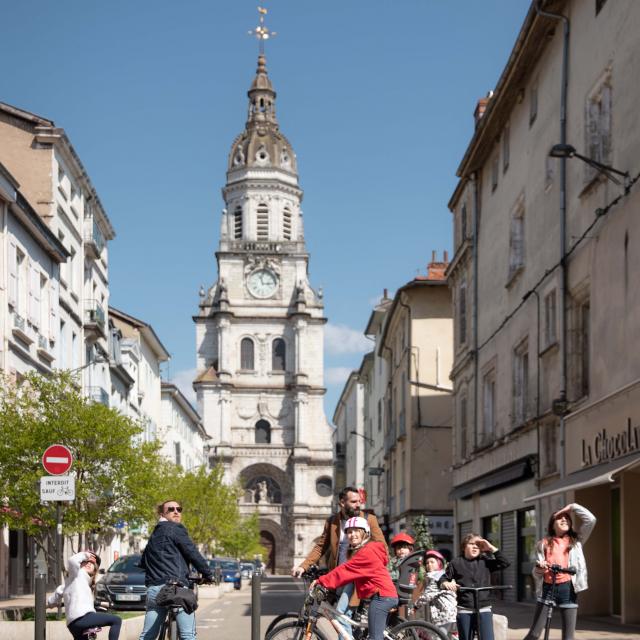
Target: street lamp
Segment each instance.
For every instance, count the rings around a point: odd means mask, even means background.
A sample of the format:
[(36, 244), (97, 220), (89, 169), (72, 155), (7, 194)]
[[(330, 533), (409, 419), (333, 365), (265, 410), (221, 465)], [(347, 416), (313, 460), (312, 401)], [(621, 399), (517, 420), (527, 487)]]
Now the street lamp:
[(373, 439), (366, 436), (354, 430), (350, 430), (350, 434), (355, 435), (361, 437), (367, 441), (370, 445), (373, 445), (375, 441)]
[(549, 152), (549, 157), (560, 158), (571, 158), (576, 157), (606, 176), (610, 180), (616, 184), (621, 186), (621, 182), (612, 175), (612, 173), (622, 176), (625, 180), (625, 184), (629, 177), (629, 172), (624, 172), (578, 153), (572, 145), (561, 143), (553, 146)]

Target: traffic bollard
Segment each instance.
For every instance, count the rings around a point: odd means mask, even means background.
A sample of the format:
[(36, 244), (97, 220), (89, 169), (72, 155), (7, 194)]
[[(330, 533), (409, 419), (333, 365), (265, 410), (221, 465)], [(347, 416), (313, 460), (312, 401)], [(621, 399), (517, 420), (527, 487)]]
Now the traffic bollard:
[(261, 604), (261, 573), (260, 569), (256, 569), (253, 574), (251, 586), (252, 590), (251, 603), (251, 640), (260, 640), (261, 631), (260, 630)]
[(35, 581), (35, 622), (34, 626), (35, 630), (34, 636), (34, 640), (46, 640), (46, 576), (41, 574), (36, 576)]

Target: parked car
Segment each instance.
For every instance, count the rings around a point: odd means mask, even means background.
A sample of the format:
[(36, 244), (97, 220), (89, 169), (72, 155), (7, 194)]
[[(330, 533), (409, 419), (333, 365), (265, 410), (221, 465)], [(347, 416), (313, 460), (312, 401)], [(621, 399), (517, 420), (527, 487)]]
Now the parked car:
[(240, 563), (232, 558), (214, 558), (208, 562), (215, 576), (219, 576), (220, 582), (232, 582), (235, 589), (241, 589), (241, 570)]
[(97, 583), (95, 591), (95, 604), (107, 602), (110, 608), (125, 610), (145, 610), (146, 600), (147, 589), (145, 585), (145, 572), (140, 566), (141, 554), (132, 554), (121, 557), (112, 564)]
[(247, 561), (241, 561), (240, 564), (241, 574), (242, 578), (250, 580), (252, 579), (254, 570), (255, 570), (255, 566), (253, 562)]

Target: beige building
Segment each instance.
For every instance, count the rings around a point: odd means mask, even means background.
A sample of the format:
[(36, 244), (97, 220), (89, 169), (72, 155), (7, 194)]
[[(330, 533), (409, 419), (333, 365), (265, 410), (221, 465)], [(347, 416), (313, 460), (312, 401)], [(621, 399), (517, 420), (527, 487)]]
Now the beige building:
[[(507, 598), (533, 600), (531, 544), (541, 535), (550, 513), (566, 502), (577, 501), (594, 512), (599, 522), (585, 549), (592, 588), (581, 597), (581, 613), (621, 616), (623, 622), (639, 622), (640, 554), (634, 536), (640, 523), (631, 498), (640, 487), (639, 366), (633, 347), (640, 332), (640, 300), (632, 283), (640, 261), (638, 209), (640, 200), (634, 178), (640, 166), (640, 126), (637, 119), (638, 87), (631, 77), (639, 62), (640, 3), (632, 1), (557, 1), (532, 4), (494, 93), (477, 105), (475, 131), (458, 170), (460, 181), (450, 201), (455, 226), (455, 254), (448, 272), (454, 301), (455, 353), (452, 374), (455, 403), (453, 495), (458, 536), (473, 529), (493, 539), (513, 561), (501, 579), (518, 587)], [(631, 172), (631, 180), (611, 171), (607, 175), (579, 156)]]
[(412, 528), (413, 519), (419, 515), (428, 515), (434, 540), (439, 548), (452, 548), (452, 506), (448, 495), (451, 488), (449, 469), (451, 465), (451, 432), (452, 414), (450, 382), (448, 376), (452, 363), (452, 324), (450, 294), (444, 275), (445, 263), (431, 262), (427, 276), (418, 276), (400, 288), (385, 313), (384, 325), (376, 346), (376, 354), (384, 360), (387, 382), (384, 398), (384, 478), (386, 513), (389, 534)]

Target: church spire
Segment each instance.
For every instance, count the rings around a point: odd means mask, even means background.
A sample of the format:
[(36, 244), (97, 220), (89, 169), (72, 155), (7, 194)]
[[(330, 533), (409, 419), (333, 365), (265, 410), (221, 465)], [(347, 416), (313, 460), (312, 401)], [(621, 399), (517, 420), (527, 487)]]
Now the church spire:
[(264, 53), (260, 53), (258, 57), (258, 65), (255, 77), (248, 92), (249, 102), (249, 110), (248, 114), (247, 127), (269, 124), (278, 127), (275, 111), (275, 103), (276, 93), (273, 88), (272, 84), (267, 72), (266, 63), (266, 59)]

